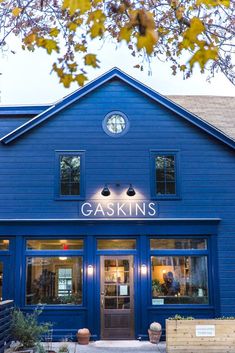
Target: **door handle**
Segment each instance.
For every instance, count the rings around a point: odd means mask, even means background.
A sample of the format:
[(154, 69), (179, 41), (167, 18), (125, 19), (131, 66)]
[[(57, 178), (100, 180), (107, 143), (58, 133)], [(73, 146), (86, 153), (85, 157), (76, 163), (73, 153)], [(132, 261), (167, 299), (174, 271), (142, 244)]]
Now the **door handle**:
[(104, 292), (102, 292), (101, 295), (101, 306), (104, 307)]

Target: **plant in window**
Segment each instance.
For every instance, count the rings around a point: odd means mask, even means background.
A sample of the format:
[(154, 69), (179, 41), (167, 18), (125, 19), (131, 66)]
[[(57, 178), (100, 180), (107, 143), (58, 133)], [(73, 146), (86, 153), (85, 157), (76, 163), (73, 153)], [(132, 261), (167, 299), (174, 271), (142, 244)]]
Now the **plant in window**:
[(68, 353), (69, 352), (69, 348), (68, 343), (64, 343), (64, 341), (60, 346), (58, 352), (59, 353)]
[(155, 279), (153, 280), (152, 281), (152, 292), (154, 297), (155, 297), (162, 294), (162, 285), (161, 285), (159, 280)]
[(12, 322), (11, 333), (13, 338), (17, 341), (19, 341), (20, 346), (18, 347), (24, 349), (33, 347), (37, 347), (40, 343), (41, 337), (46, 334), (47, 334), (51, 325), (50, 323), (44, 323), (38, 324), (38, 317), (42, 311), (37, 309), (36, 308), (32, 314), (24, 314), (20, 309), (14, 309), (12, 313)]

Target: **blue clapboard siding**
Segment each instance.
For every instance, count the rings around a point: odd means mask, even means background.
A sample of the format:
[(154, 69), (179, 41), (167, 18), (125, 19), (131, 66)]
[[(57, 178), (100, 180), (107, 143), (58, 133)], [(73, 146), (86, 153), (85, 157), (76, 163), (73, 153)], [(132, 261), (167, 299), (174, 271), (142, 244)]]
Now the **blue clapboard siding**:
[[(218, 266), (220, 298), (220, 314), (227, 316), (235, 315), (235, 287), (234, 283), (235, 263), (235, 174), (234, 151), (198, 128), (126, 84), (116, 79), (105, 84), (40, 125), (14, 142), (0, 147), (0, 215), (1, 219), (20, 219), (29, 218), (38, 219), (61, 218), (76, 219), (78, 215), (78, 201), (63, 201), (55, 199), (55, 150), (85, 150), (85, 159), (86, 199), (99, 199), (104, 184), (118, 182), (126, 186), (131, 182), (137, 193), (135, 199), (151, 199), (150, 150), (178, 150), (180, 157), (180, 170), (181, 198), (177, 200), (159, 200), (159, 218), (222, 218), (218, 228), (217, 244), (218, 250)], [(105, 134), (102, 128), (102, 120), (111, 110), (119, 110), (126, 114), (130, 123), (129, 133), (119, 138), (113, 138)], [(11, 118), (0, 122), (0, 130), (2, 135), (18, 125), (19, 120)], [(150, 309), (148, 321), (154, 320), (154, 311)], [(18, 232), (24, 235), (23, 230)], [(138, 227), (132, 229), (138, 231)]]

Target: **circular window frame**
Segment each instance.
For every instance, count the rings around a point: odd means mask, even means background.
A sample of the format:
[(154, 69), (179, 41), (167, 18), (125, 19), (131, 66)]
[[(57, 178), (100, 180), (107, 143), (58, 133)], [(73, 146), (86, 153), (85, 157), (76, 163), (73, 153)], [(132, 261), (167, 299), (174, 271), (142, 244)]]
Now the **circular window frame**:
[[(119, 111), (111, 111), (111, 112), (107, 114), (103, 120), (102, 125), (104, 132), (108, 135), (112, 137), (118, 138), (124, 135), (128, 132), (130, 125), (129, 121), (127, 117), (123, 112)], [(114, 115), (119, 115), (124, 119), (125, 123), (125, 127), (122, 132), (118, 133), (114, 133), (110, 131), (107, 127), (107, 123), (110, 117)]]

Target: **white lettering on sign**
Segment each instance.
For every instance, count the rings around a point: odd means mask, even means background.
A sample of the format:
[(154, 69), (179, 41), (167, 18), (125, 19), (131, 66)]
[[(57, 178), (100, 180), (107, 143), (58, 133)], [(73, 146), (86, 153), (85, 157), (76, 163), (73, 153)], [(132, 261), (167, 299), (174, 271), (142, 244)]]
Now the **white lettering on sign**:
[(139, 218), (150, 217), (157, 217), (157, 204), (153, 202), (142, 201), (134, 202), (110, 202), (106, 203), (100, 202), (95, 202), (89, 201), (91, 202), (86, 202), (81, 204), (79, 210), (79, 214), (84, 217), (89, 217), (104, 218), (102, 217), (109, 218), (113, 217), (122, 218), (134, 218), (141, 217)]
[(215, 325), (196, 325), (196, 337), (214, 337), (215, 335)]

